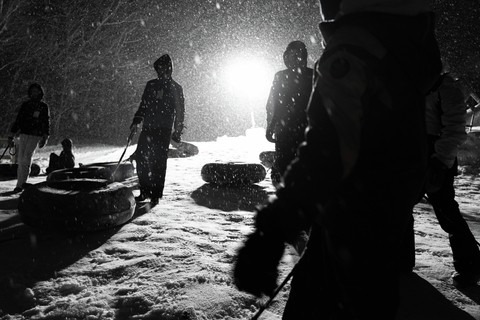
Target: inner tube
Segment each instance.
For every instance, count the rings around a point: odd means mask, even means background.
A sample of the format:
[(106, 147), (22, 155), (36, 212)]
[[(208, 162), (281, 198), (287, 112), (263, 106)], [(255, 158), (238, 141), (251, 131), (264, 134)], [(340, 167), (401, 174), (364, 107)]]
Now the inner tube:
[[(116, 172), (115, 173), (114, 181), (120, 182), (132, 177), (135, 176), (135, 172), (134, 167), (132, 163), (125, 162), (121, 162)], [(92, 167), (98, 167), (96, 166), (104, 167), (108, 169), (113, 173), (118, 164), (118, 162), (98, 162), (100, 163), (96, 163), (83, 165), (81, 166), (85, 168)]]
[[(17, 175), (18, 164), (11, 164), (4, 163), (0, 164), (0, 176), (5, 177), (16, 177)], [(29, 176), (38, 176), (40, 173), (40, 167), (37, 163), (32, 163), (30, 168), (30, 172)]]
[(204, 181), (218, 185), (229, 185), (231, 186), (252, 184), (260, 182), (264, 180), (266, 175), (266, 170), (261, 164), (255, 163), (233, 162), (216, 162), (214, 163), (208, 163), (203, 166), (201, 170), (201, 176)]
[(47, 181), (56, 181), (76, 179), (102, 179), (119, 182), (123, 181), (134, 176), (134, 168), (132, 163), (122, 162), (115, 173), (115, 177), (111, 176), (117, 165), (117, 162), (105, 162), (103, 163), (96, 163), (84, 165), (78, 168), (74, 168), (62, 169), (51, 172), (47, 177)]
[(171, 145), (175, 148), (174, 149), (170, 148), (168, 151), (168, 157), (171, 158), (178, 158), (189, 157), (197, 155), (199, 152), (199, 148), (195, 145), (191, 143), (185, 142), (178, 142), (171, 141)]
[(25, 189), (19, 198), (18, 210), (21, 220), (27, 225), (44, 230), (51, 230), (59, 232), (71, 231), (75, 232), (96, 231), (121, 225), (130, 220), (133, 216), (136, 204), (131, 189), (118, 182), (109, 183), (105, 180), (95, 179), (74, 179), (70, 180), (41, 182)]

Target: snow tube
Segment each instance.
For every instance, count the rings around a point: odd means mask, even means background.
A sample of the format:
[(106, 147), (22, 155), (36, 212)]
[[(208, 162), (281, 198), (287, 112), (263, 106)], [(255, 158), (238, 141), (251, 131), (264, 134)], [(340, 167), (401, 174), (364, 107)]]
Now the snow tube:
[(259, 159), (264, 166), (268, 168), (272, 168), (275, 160), (275, 151), (264, 151), (259, 154)]
[(51, 172), (47, 177), (47, 181), (57, 181), (75, 179), (102, 179), (120, 182), (134, 176), (134, 168), (132, 164), (124, 162), (120, 164), (115, 174), (115, 178), (111, 176), (117, 165), (117, 162), (106, 162), (104, 163), (98, 163), (83, 165), (81, 167), (77, 168), (62, 169)]
[[(0, 176), (5, 177), (16, 177), (17, 175), (18, 164), (0, 164)], [(30, 176), (38, 176), (40, 173), (40, 168), (38, 164), (34, 163), (31, 164)]]
[[(117, 171), (115, 172), (115, 176), (114, 181), (120, 182), (132, 177), (135, 176), (134, 167), (132, 163), (124, 162), (122, 162), (118, 167)], [(118, 162), (100, 162), (102, 163), (97, 163), (82, 165), (83, 168), (94, 167), (101, 166), (99, 167), (104, 167), (113, 172), (117, 166)]]
[(136, 205), (132, 191), (119, 182), (108, 183), (104, 180), (92, 179), (73, 179), (71, 180), (41, 182), (25, 189), (19, 198), (18, 209), (21, 220), (27, 225), (40, 229), (47, 230), (83, 232), (100, 230), (122, 225), (132, 218)]
[(198, 155), (199, 151), (198, 147), (191, 143), (186, 142), (182, 142), (176, 143), (178, 142), (171, 141), (171, 145), (175, 148), (174, 149), (170, 148), (168, 152), (168, 157), (171, 158), (180, 158), (193, 156)]
[(204, 181), (218, 185), (244, 185), (257, 183), (265, 179), (266, 171), (264, 167), (260, 164), (254, 163), (232, 162), (217, 162), (215, 163), (209, 163), (204, 165), (201, 170), (201, 176)]

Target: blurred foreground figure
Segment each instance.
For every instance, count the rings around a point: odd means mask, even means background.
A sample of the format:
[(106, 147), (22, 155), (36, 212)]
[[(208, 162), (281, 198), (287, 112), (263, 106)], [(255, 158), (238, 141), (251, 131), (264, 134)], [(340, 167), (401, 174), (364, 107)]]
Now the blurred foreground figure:
[(73, 144), (71, 139), (65, 138), (61, 143), (63, 149), (59, 155), (55, 154), (56, 153), (51, 153), (49, 159), (49, 165), (45, 172), (48, 174), (52, 172), (52, 171), (69, 168), (73, 168), (75, 165), (75, 157), (72, 152)]
[(315, 65), (313, 91), (307, 112), (309, 124), (306, 133), (306, 139), (284, 177), (284, 187), (277, 190), (277, 197), (256, 213), (255, 230), (248, 238), (238, 253), (234, 271), (234, 280), (238, 288), (256, 295), (272, 295), (277, 283), (277, 268), (284, 251), (284, 243), (294, 243), (300, 231), (311, 227), (310, 239), (293, 277), (289, 298), (282, 319), (395, 319), (399, 301), (399, 256), (401, 243), (413, 208), (424, 184), (427, 161), (427, 138), (425, 130), (425, 95), (440, 73), (441, 67), (438, 45), (434, 36), (434, 15), (429, 10), (427, 1), (369, 0), (339, 1), (320, 1), (324, 20), (320, 27), (326, 46), (323, 54)]
[[(164, 54), (153, 64), (159, 78), (148, 81), (145, 88), (139, 108), (130, 127), (131, 130), (143, 121), (143, 125), (135, 154), (135, 159), (137, 163), (137, 173), (139, 180), (140, 194), (135, 200), (142, 201), (150, 198), (152, 205), (156, 205), (163, 194), (164, 185), (170, 140), (180, 142), (183, 129), (184, 113), (184, 99), (182, 86), (172, 79), (173, 64), (169, 55)], [(174, 130), (172, 135), (172, 126)]]
[[(19, 136), (19, 141), (17, 149), (17, 161), (18, 165), (17, 174), (17, 183), (14, 192), (21, 192), (24, 188), (29, 175), (32, 162), (32, 158), (37, 148), (43, 148), (46, 144), (49, 136), (50, 122), (50, 113), (48, 105), (42, 101), (44, 94), (42, 86), (38, 83), (34, 83), (29, 86), (28, 93), (29, 100), (23, 103), (20, 108), (15, 121), (10, 131), (15, 136)], [(13, 142), (13, 135), (8, 139)]]
[(277, 72), (275, 75), (266, 108), (267, 112), (267, 124), (266, 137), (268, 141), (275, 143), (275, 158), (271, 173), (272, 183), (277, 186), (280, 182), (280, 179), (290, 163), (295, 157), (299, 144), (305, 140), (305, 130), (307, 126), (307, 120), (306, 111), (312, 87), (312, 78), (313, 70), (307, 67), (307, 61), (308, 55), (306, 47), (304, 43), (300, 41), (293, 41), (287, 47), (284, 53), (283, 58), (287, 69)]
[[(429, 162), (425, 193), (434, 210), (440, 225), (444, 231), (448, 233), (453, 256), (453, 262), (455, 270), (452, 279), (454, 285), (462, 287), (474, 286), (480, 279), (480, 252), (475, 239), (467, 223), (461, 214), (458, 204), (455, 199), (454, 178), (458, 173), (457, 155), (459, 146), (467, 140), (467, 134), (465, 130), (467, 106), (460, 81), (456, 80), (449, 73), (444, 73), (436, 82), (426, 100), (426, 125), (428, 137)], [(406, 271), (410, 271), (415, 263), (413, 223), (412, 218), (412, 227), (408, 229), (410, 233), (408, 237), (413, 245), (407, 245), (406, 250), (407, 257)]]

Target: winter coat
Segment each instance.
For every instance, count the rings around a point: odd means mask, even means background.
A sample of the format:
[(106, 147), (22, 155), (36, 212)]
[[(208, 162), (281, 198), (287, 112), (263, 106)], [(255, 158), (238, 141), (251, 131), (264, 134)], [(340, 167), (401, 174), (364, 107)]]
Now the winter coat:
[(138, 111), (135, 113), (135, 117), (139, 117), (143, 119), (143, 127), (155, 130), (157, 128), (167, 128), (171, 130), (173, 126), (177, 130), (181, 130), (183, 127), (184, 115), (185, 112), (183, 90), (181, 86), (170, 77), (163, 79), (154, 79), (147, 82)]
[(28, 135), (39, 136), (49, 135), (50, 123), (50, 115), (49, 108), (47, 104), (41, 101), (35, 100), (28, 100), (22, 104), (20, 108), (15, 121), (10, 131), (14, 134), (20, 133)]
[(300, 41), (291, 41), (287, 47), (283, 55), (284, 62), (287, 69), (281, 71), (276, 73), (272, 85), (266, 107), (267, 115), (267, 132), (274, 134), (277, 141), (303, 141), (304, 132), (307, 126), (307, 121), (306, 110), (311, 91), (313, 70), (307, 67), (308, 54), (304, 43)]
[[(381, 223), (384, 209), (393, 205), (395, 210), (403, 213), (403, 217), (407, 216), (417, 199), (423, 185), (427, 161), (427, 145), (425, 127), (425, 95), (439, 74), (441, 67), (438, 45), (434, 37), (434, 18), (432, 13), (421, 13), (412, 16), (388, 14), (377, 12), (360, 12), (343, 16), (332, 22), (325, 22), (319, 25), (327, 46), (315, 67), (313, 92), (307, 112), (309, 123), (306, 134), (306, 142), (300, 147), (298, 157), (291, 165), (285, 176), (285, 189), (281, 192), (302, 206), (306, 203), (325, 205), (330, 204), (336, 208), (329, 217), (331, 224), (339, 228), (338, 232), (346, 235), (362, 227), (374, 228), (372, 222)], [(389, 219), (402, 216), (389, 211)], [(349, 222), (348, 227), (343, 227), (346, 218)], [(390, 220), (392, 227), (396, 223)]]
[(455, 80), (451, 76), (446, 75), (438, 89), (427, 96), (426, 101), (426, 118), (427, 134), (439, 137), (435, 142), (435, 150), (436, 156), (441, 161), (449, 168), (453, 166), (460, 145), (465, 142), (467, 138), (467, 134), (465, 130), (466, 120), (466, 106), (463, 93), (461, 88)]
[(62, 168), (71, 168), (75, 167), (75, 157), (72, 152), (71, 150), (65, 150), (61, 152), (59, 158), (59, 163)]
[(303, 67), (283, 70), (276, 73), (274, 79), (270, 92), (266, 107), (267, 111), (267, 122), (269, 127), (272, 127), (272, 132), (274, 132), (277, 140), (285, 140), (286, 137), (291, 136), (303, 135), (307, 125), (307, 119), (306, 110), (311, 91), (313, 70), (311, 68)]

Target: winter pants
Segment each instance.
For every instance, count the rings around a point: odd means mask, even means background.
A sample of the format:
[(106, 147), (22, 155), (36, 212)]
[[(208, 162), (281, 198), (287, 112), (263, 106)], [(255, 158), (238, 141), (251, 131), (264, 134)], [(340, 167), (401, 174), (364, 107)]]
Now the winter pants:
[(23, 184), (26, 183), (30, 172), (30, 167), (32, 162), (32, 158), (40, 141), (43, 138), (40, 136), (36, 136), (21, 134), (20, 135), (19, 143), (17, 147), (17, 161), (18, 165), (17, 174), (17, 181), (16, 188), (22, 188)]
[[(453, 256), (453, 262), (455, 270), (460, 273), (478, 273), (480, 270), (480, 252), (476, 240), (471, 231), (467, 223), (461, 214), (458, 203), (455, 200), (454, 178), (457, 174), (457, 164), (456, 161), (452, 168), (443, 170), (443, 183), (441, 188), (435, 192), (425, 192), (428, 200), (432, 206), (438, 221), (441, 227), (449, 236), (449, 240)], [(415, 244), (413, 224), (414, 226), (414, 220), (412, 215), (402, 249), (402, 266), (407, 270), (412, 269), (415, 264)], [(434, 151), (434, 143), (437, 137), (430, 140), (429, 150), (431, 155)]]
[(167, 128), (159, 128), (153, 129), (144, 127), (140, 135), (136, 152), (137, 168), (137, 173), (139, 180), (140, 190), (143, 195), (150, 198), (162, 198), (163, 194), (164, 184), (167, 166), (168, 152), (171, 135), (171, 129)]
[(275, 145), (275, 160), (271, 172), (271, 178), (273, 183), (277, 184), (281, 182), (281, 178), (286, 170), (288, 166), (296, 157), (299, 144), (304, 141), (304, 137), (303, 133), (300, 135), (297, 134), (298, 137), (289, 137), (285, 138), (279, 137)]
[(427, 193), (428, 200), (433, 207), (436, 216), (441, 227), (449, 236), (449, 240), (453, 256), (455, 270), (460, 273), (480, 272), (480, 252), (475, 239), (467, 223), (460, 213), (459, 206), (455, 200), (454, 179), (454, 170), (444, 170), (444, 182), (442, 186), (437, 192), (431, 193)]

